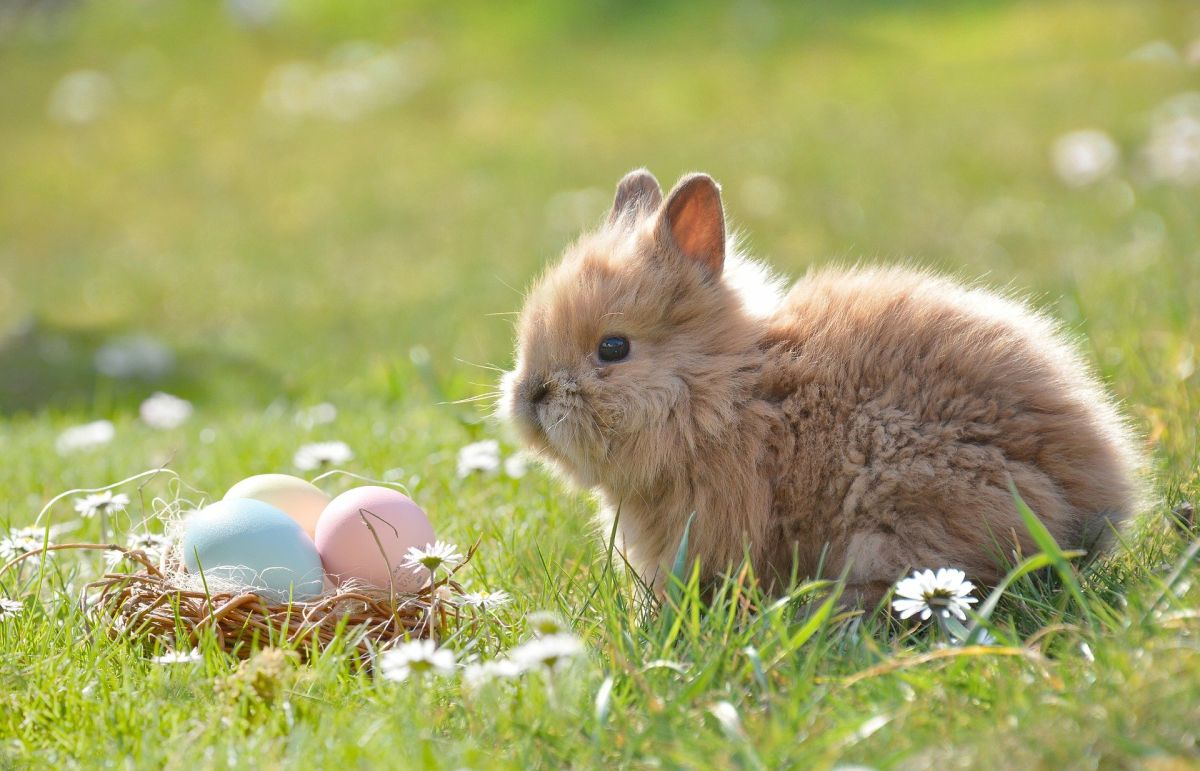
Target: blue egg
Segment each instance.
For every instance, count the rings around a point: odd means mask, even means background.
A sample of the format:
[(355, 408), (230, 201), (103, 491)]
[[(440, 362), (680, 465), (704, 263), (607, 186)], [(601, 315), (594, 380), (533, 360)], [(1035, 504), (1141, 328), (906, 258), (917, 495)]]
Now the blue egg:
[(324, 575), (320, 557), (312, 540), (294, 520), (278, 508), (257, 500), (233, 498), (216, 502), (189, 516), (185, 522), (182, 546), (185, 564), (189, 572), (200, 573), (215, 583), (231, 583), (251, 589), (274, 601), (313, 599), (322, 592)]

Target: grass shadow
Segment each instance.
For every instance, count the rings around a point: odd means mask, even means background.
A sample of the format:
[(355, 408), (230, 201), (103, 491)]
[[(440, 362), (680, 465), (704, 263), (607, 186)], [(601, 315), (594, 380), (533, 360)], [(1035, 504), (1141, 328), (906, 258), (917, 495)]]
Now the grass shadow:
[(111, 327), (68, 327), (31, 316), (0, 338), (0, 416), (7, 417), (23, 413), (88, 409), (102, 414), (136, 409), (140, 402), (155, 391), (166, 391), (196, 402), (226, 401), (262, 403), (278, 397), (285, 388), (282, 377), (256, 361), (214, 349), (176, 348), (149, 332)]

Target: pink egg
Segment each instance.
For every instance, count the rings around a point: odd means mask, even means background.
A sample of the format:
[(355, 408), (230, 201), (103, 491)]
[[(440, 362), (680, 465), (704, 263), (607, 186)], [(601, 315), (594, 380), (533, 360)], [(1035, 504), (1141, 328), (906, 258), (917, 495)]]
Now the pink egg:
[(316, 520), (315, 543), (326, 571), (338, 584), (355, 578), (377, 588), (386, 589), (393, 585), (396, 591), (409, 592), (417, 591), (426, 583), (427, 575), (414, 573), (411, 568), (400, 567), (409, 548), (416, 547), (424, 548), (435, 541), (434, 531), (426, 515), (411, 499), (395, 490), (379, 486), (365, 486), (352, 489), (334, 498)]

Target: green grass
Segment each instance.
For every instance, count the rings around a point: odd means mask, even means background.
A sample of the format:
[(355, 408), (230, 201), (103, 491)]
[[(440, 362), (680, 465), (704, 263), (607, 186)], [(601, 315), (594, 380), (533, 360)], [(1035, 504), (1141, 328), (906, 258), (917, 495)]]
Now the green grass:
[[(1200, 762), (1199, 570), (1185, 556), (1195, 534), (1172, 526), (1170, 508), (1199, 496), (1200, 189), (1151, 181), (1140, 155), (1161, 104), (1200, 85), (1200, 68), (1127, 56), (1155, 39), (1182, 51), (1200, 35), (1200, 16), (1185, 2), (735, 4), (447, 4), (297, 0), (269, 27), (242, 28), (213, 2), (115, 0), (0, 18), (0, 324), (0, 424), (0, 530), (28, 524), (55, 494), (114, 482), (165, 462), (191, 486), (215, 496), (250, 473), (295, 471), (291, 456), (303, 442), (340, 438), (356, 452), (347, 471), (407, 483), (444, 537), (481, 548), (465, 573), (473, 587), (509, 590), (517, 599), (489, 625), (454, 643), (493, 654), (526, 640), (529, 612), (556, 610), (587, 643), (588, 653), (549, 687), (536, 676), (471, 692), (454, 679), (398, 684), (374, 678), (333, 651), (304, 666), (261, 659), (256, 680), (207, 644), (203, 664), (158, 667), (138, 641), (111, 641), (81, 618), (75, 600), (102, 560), (66, 555), (0, 578), (0, 593), (30, 597), (18, 618), (0, 623), (0, 766), (635, 767), (1191, 767)], [(990, 615), (999, 650), (943, 648), (936, 630), (818, 611), (825, 588), (799, 584), (788, 603), (756, 598), (748, 581), (731, 581), (705, 606), (685, 579), (665, 611), (651, 614), (590, 523), (591, 502), (545, 474), (455, 477), (456, 450), (474, 439), (507, 437), (477, 402), (511, 360), (511, 318), (531, 277), (581, 228), (602, 216), (616, 178), (643, 163), (666, 181), (698, 168), (723, 182), (729, 215), (756, 251), (789, 275), (835, 260), (911, 261), (1020, 290), (1071, 326), (1145, 438), (1155, 498), (1114, 556), (1073, 573), (1066, 585), (1041, 571), (1015, 579)], [(281, 63), (327, 64), (333, 50), (353, 39), (404, 48), (414, 89), (403, 99), (349, 120), (280, 117), (262, 106), (265, 82)], [(1103, 128), (1123, 152), (1113, 176), (1078, 190), (1061, 184), (1048, 161), (1052, 142), (1066, 130)], [(153, 380), (99, 376), (91, 361), (105, 341), (126, 333), (154, 334), (174, 351), (175, 369)], [(93, 123), (66, 126), (48, 116), (50, 94), (63, 76), (80, 68), (104, 72), (114, 85), (111, 107)], [(197, 413), (178, 430), (154, 431), (137, 420), (137, 404), (156, 389), (192, 399)], [(59, 456), (54, 441), (63, 428), (102, 417), (115, 422), (116, 440), (95, 451)], [(67, 499), (48, 512), (65, 541), (99, 538), (98, 522), (77, 520)], [(335, 422), (306, 428), (295, 413), (325, 400), (339, 407)], [(173, 492), (161, 478), (135, 497), (134, 519)], [(721, 724), (710, 708), (726, 700), (738, 710), (740, 727)]]

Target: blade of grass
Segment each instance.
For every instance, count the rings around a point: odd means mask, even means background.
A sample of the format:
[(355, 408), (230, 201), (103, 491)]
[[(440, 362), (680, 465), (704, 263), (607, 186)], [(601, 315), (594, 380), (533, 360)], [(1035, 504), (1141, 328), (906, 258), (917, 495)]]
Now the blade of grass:
[(674, 626), (674, 617), (678, 610), (679, 599), (685, 586), (684, 580), (686, 567), (685, 565), (691, 527), (696, 513), (692, 512), (687, 521), (676, 552), (670, 574), (667, 578), (666, 598), (662, 610), (662, 626), (669, 629)]
[(1174, 598), (1176, 588), (1200, 554), (1200, 538), (1191, 543), (1177, 562), (1172, 571), (1165, 580), (1161, 582), (1162, 586), (1160, 594), (1146, 611), (1142, 618), (1143, 624), (1166, 602)]
[(1043, 552), (1025, 559), (1011, 570), (991, 592), (980, 607), (971, 613), (973, 622), (969, 628), (967, 637), (964, 644), (971, 645), (978, 641), (985, 628), (983, 623), (989, 620), (1001, 598), (1015, 581), (1027, 574), (1052, 565), (1052, 558)]
[(1070, 563), (1070, 556), (1060, 548), (1053, 536), (1019, 494), (1014, 482), (1010, 478), (1009, 487), (1019, 514), (1031, 536), (1037, 545), (1050, 559), (1051, 565), (1075, 601), (1090, 627), (1095, 628), (1095, 622), (1076, 574)]
[(772, 669), (798, 650), (828, 621), (841, 593), (839, 587), (823, 601), (796, 633), (790, 637), (784, 649), (773, 658), (768, 668)]

